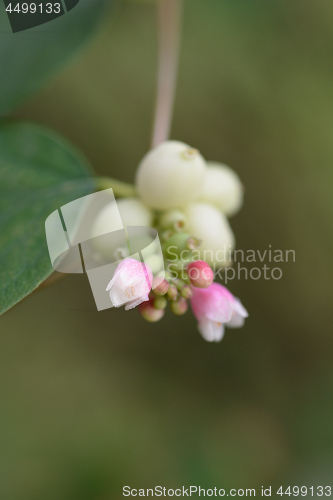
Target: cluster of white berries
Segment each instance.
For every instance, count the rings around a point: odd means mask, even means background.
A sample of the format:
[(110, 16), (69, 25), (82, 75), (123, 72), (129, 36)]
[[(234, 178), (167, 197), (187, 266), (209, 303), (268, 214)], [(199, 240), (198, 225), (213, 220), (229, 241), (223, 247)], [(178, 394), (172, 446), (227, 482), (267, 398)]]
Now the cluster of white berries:
[(202, 241), (200, 249), (201, 255), (211, 264), (222, 267), (230, 263), (218, 258), (222, 250), (228, 250), (232, 251), (235, 245), (235, 238), (227, 218), (237, 213), (241, 208), (243, 201), (243, 187), (237, 174), (230, 168), (222, 164), (212, 162), (206, 162), (198, 151), (181, 142), (175, 141), (167, 141), (148, 152), (139, 165), (136, 177), (137, 192), (141, 202), (122, 200), (123, 208), (126, 203), (126, 211), (133, 204), (142, 212), (147, 220), (147, 208), (163, 213), (163, 219), (172, 218), (172, 211), (176, 209), (181, 213), (188, 232), (194, 235)]

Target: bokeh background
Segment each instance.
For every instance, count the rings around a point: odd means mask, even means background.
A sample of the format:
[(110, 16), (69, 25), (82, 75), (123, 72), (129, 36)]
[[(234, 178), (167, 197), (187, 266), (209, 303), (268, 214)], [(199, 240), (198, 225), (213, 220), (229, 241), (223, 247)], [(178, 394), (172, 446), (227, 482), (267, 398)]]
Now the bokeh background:
[[(25, 299), (0, 318), (0, 444), (0, 497), (4, 500), (104, 500), (121, 498), (123, 485), (146, 488), (158, 485), (174, 488), (192, 484), (207, 487), (235, 488), (326, 485), (333, 483), (333, 286), (332, 191), (333, 171), (333, 5), (331, 0), (186, 0), (183, 39), (172, 137), (198, 148), (207, 159), (225, 162), (238, 172), (246, 188), (245, 208), (231, 222), (240, 249), (264, 250), (268, 248), (296, 251), (296, 262), (282, 263), (282, 280), (234, 280), (229, 286), (251, 313), (243, 330), (229, 330), (221, 344), (211, 345), (202, 341), (190, 312), (180, 319), (169, 314), (157, 325), (146, 324), (135, 311), (109, 310), (97, 313), (87, 278), (73, 275)], [(66, 136), (86, 154), (97, 173), (132, 182), (138, 162), (149, 148), (156, 72), (156, 14), (154, 2), (125, 1), (107, 13), (91, 44), (14, 115), (47, 124)]]

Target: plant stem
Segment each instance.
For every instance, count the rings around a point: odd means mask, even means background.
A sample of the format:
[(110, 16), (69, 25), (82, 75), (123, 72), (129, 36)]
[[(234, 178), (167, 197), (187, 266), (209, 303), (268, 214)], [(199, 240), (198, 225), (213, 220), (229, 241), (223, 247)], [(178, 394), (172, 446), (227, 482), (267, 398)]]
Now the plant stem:
[(115, 196), (118, 197), (131, 197), (136, 195), (136, 191), (135, 186), (111, 178), (105, 177), (97, 177), (96, 180), (96, 188), (99, 190), (109, 189), (112, 188)]
[(169, 137), (172, 119), (176, 86), (181, 30), (182, 0), (159, 0), (159, 45), (157, 93), (152, 142), (153, 147), (168, 139)]

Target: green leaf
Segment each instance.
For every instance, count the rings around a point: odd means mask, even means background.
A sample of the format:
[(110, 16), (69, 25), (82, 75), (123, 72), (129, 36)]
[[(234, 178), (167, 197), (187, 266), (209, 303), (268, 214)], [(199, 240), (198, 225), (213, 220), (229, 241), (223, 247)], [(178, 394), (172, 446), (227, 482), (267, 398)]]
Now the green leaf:
[(34, 124), (6, 120), (0, 127), (0, 315), (38, 287), (53, 271), (47, 247), (45, 232), (45, 220), (55, 210), (69, 202), (93, 192), (95, 185), (89, 165), (82, 155), (55, 133)]
[[(89, 37), (101, 16), (105, 0), (80, 0), (77, 6), (70, 11), (60, 17), (40, 26), (16, 33), (12, 33), (8, 18), (5, 9), (4, 2), (0, 1), (0, 66), (1, 70), (0, 87), (0, 115), (6, 114), (24, 99), (43, 85), (54, 72), (65, 63)], [(108, 0), (108, 4), (114, 1)]]

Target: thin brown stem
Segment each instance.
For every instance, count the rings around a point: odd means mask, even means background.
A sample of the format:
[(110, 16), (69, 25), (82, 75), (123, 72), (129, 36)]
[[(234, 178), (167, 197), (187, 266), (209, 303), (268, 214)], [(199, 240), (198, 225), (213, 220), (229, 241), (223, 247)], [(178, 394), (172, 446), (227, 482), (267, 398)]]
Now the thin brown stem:
[(177, 77), (181, 31), (182, 6), (183, 0), (159, 0), (159, 43), (157, 93), (152, 142), (153, 147), (168, 139), (169, 137), (172, 119)]

